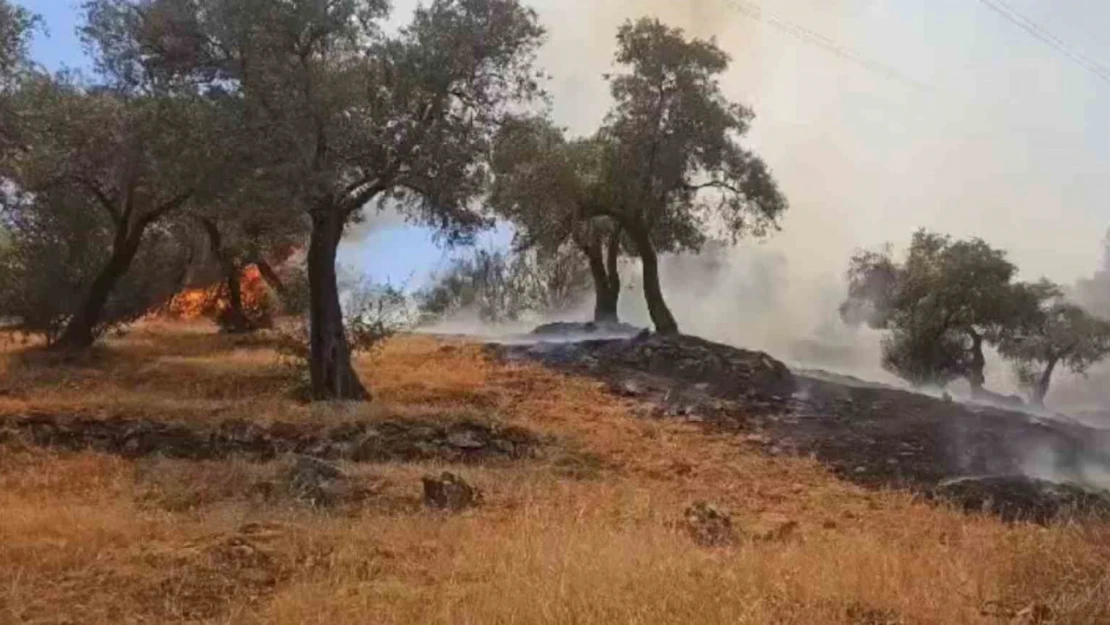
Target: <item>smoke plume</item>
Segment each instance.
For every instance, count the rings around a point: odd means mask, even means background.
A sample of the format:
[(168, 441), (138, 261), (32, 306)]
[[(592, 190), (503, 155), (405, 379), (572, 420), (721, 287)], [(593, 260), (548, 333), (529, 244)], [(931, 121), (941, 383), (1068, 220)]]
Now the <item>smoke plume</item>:
[[(836, 315), (849, 256), (858, 248), (874, 248), (888, 242), (903, 250), (915, 229), (923, 227), (960, 237), (977, 236), (1008, 252), (1026, 279), (1049, 278), (1066, 285), (1091, 274), (1100, 257), (1099, 237), (1110, 221), (1101, 190), (1110, 170), (1109, 119), (1097, 113), (1110, 106), (1110, 89), (1045, 45), (974, 3), (887, 4), (861, 0), (813, 1), (653, 0), (533, 0), (550, 37), (538, 60), (551, 76), (552, 116), (573, 134), (588, 134), (599, 126), (611, 101), (602, 74), (612, 70), (616, 28), (625, 20), (651, 15), (700, 37), (713, 37), (734, 59), (724, 83), (728, 96), (752, 107), (757, 115), (747, 143), (768, 161), (792, 205), (780, 232), (763, 242), (748, 241), (733, 249), (713, 249), (708, 257), (667, 259), (663, 287), (684, 330), (740, 345), (767, 349), (785, 360), (880, 377), (877, 336), (867, 332), (854, 333), (838, 325)], [(1110, 8), (1091, 0), (1037, 15), (1074, 48), (1098, 57), (1102, 43), (1074, 25), (1110, 22)], [(637, 294), (625, 293), (624, 315), (645, 324), (647, 315)], [(1007, 393), (1013, 389), (1007, 366), (995, 361), (989, 382)], [(752, 7), (761, 8), (762, 19), (752, 18)], [(414, 3), (399, 2), (399, 15)]]

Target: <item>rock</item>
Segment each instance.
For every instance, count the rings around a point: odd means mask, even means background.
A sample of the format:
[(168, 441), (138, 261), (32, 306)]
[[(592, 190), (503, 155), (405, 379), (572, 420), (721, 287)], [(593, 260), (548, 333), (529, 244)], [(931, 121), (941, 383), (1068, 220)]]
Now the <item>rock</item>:
[(458, 512), (476, 506), (480, 503), (481, 497), (480, 491), (457, 475), (449, 472), (444, 472), (440, 476), (426, 475), (422, 478), (424, 495), (423, 500), (425, 505), (433, 509)]
[(447, 443), (453, 447), (466, 450), (482, 449), (487, 445), (476, 433), (470, 430), (458, 430), (449, 433), (447, 437)]
[(640, 383), (635, 380), (627, 379), (616, 383), (613, 387), (613, 391), (618, 395), (622, 397), (632, 398), (639, 397), (645, 394), (645, 389)]
[(634, 326), (618, 322), (557, 322), (539, 326), (532, 331), (533, 336), (563, 336), (586, 335), (597, 335), (611, 337), (632, 337), (644, 331)]
[(845, 614), (849, 620), (854, 625), (903, 625), (905, 622), (898, 613), (893, 610), (864, 605), (857, 602), (853, 602), (846, 607)]
[(336, 504), (350, 492), (350, 485), (346, 474), (336, 466), (318, 459), (307, 456), (299, 456), (288, 475), (288, 482), (291, 492), (298, 498), (319, 506), (330, 506)]
[(714, 505), (704, 502), (698, 502), (686, 509), (684, 517), (684, 527), (695, 543), (703, 547), (714, 547), (725, 546), (736, 543), (737, 535), (732, 523), (731, 515), (726, 511)]
[(666, 379), (670, 383), (688, 384), (699, 393), (723, 399), (738, 400), (749, 396), (779, 409), (796, 390), (794, 377), (784, 364), (763, 353), (744, 350), (685, 335), (671, 336), (643, 333), (632, 338), (549, 344), (537, 350), (534, 346), (503, 348), (510, 353), (516, 350), (525, 357), (537, 359), (555, 366), (576, 367), (591, 359), (601, 362), (600, 371), (613, 375), (610, 381), (645, 374)]
[(435, 459), (449, 461), (481, 461), (491, 458), (518, 459), (534, 456), (543, 445), (542, 440), (530, 431), (516, 427), (501, 427), (444, 415), (441, 425), (411, 420), (354, 422), (328, 428), (308, 424), (274, 423), (265, 427), (235, 419), (213, 424), (187, 423), (169, 423), (144, 419), (108, 419), (63, 417), (48, 415), (0, 416), (0, 444), (5, 440), (22, 441), (26, 444), (69, 451), (90, 450), (132, 458), (157, 455), (169, 458), (196, 460), (214, 460), (237, 457), (258, 461), (268, 461), (280, 455), (297, 454), (329, 461), (376, 462), (406, 462)]

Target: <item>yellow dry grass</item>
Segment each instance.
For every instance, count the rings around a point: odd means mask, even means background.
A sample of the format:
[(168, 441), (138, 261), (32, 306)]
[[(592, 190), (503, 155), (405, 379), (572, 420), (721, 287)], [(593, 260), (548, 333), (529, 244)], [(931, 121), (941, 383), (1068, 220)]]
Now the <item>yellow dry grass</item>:
[[(358, 363), (378, 400), (371, 407), (307, 406), (288, 399), (291, 377), (263, 338), (241, 340), (218, 336), (205, 326), (145, 325), (78, 361), (64, 362), (8, 345), (0, 355), (0, 414), (48, 413), (204, 420), (231, 418), (329, 421), (394, 413), (425, 417), (469, 411), (545, 433), (579, 452), (505, 466), (450, 467), (484, 489), (486, 505), (465, 515), (445, 516), (420, 509), (420, 475), (446, 467), (418, 464), (346, 466), (358, 480), (376, 485), (377, 494), (362, 505), (323, 512), (289, 501), (257, 499), (250, 485), (281, 469), (282, 463), (127, 460), (94, 453), (66, 454), (18, 447), (0, 448), (0, 623), (488, 624), (753, 623), (874, 625), (885, 624), (1110, 623), (1110, 528), (1098, 525), (1012, 526), (925, 505), (902, 493), (873, 493), (839, 482), (811, 460), (764, 457), (736, 436), (708, 434), (692, 426), (639, 420), (631, 402), (608, 396), (598, 384), (530, 366), (490, 362), (478, 346), (408, 336), (395, 340), (376, 358)], [(687, 504), (706, 499), (730, 509), (740, 527), (758, 529), (786, 519), (799, 523), (792, 539), (747, 542), (721, 549), (698, 548), (675, 525)]]

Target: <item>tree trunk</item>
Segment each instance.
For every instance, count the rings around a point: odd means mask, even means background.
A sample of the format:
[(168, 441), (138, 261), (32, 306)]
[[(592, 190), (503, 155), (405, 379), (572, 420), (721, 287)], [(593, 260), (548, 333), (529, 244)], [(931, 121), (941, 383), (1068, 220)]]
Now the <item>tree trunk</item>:
[(317, 401), (331, 400), (362, 401), (371, 397), (358, 378), (351, 364), (351, 355), (345, 332), (339, 298), (335, 264), (337, 249), (343, 232), (344, 217), (334, 206), (324, 205), (313, 213), (310, 245), (308, 253), (308, 272), (310, 292), (310, 365), (312, 398)]
[(643, 270), (643, 286), (650, 316), (657, 332), (664, 335), (675, 335), (680, 332), (677, 323), (665, 302), (661, 288), (657, 254), (649, 237), (642, 229), (632, 229), (630, 232), (642, 262)]
[(974, 332), (971, 332), (973, 343), (971, 348), (972, 358), (969, 368), (968, 382), (970, 383), (972, 396), (976, 398), (983, 396), (983, 392), (985, 381), (985, 357), (983, 353), (983, 337)]
[(1034, 405), (1041, 407), (1045, 406), (1045, 399), (1049, 390), (1054, 370), (1059, 362), (1059, 358), (1053, 357), (1048, 362), (1045, 369), (1040, 377), (1034, 390), (1033, 401)]
[(605, 265), (607, 277), (606, 310), (612, 317), (608, 320), (614, 323), (619, 322), (618, 306), (621, 288), (621, 281), (619, 271), (618, 262), (620, 251), (620, 244), (621, 232), (619, 229), (611, 235), (607, 250), (606, 265)]
[(228, 260), (223, 262), (226, 284), (228, 288), (230, 310), (226, 311), (226, 316), (223, 321), (224, 329), (235, 334), (247, 333), (255, 330), (254, 325), (247, 316), (243, 308), (241, 282), (241, 271), (237, 263)]
[(222, 329), (235, 334), (247, 333), (253, 329), (250, 321), (245, 313), (242, 303), (241, 284), (241, 269), (233, 259), (229, 258), (222, 246), (222, 236), (215, 221), (203, 217), (199, 219), (209, 239), (210, 250), (220, 265), (228, 291), (230, 309), (221, 312), (218, 322)]
[(54, 347), (61, 349), (82, 349), (90, 347), (96, 339), (96, 330), (102, 319), (103, 312), (108, 300), (119, 281), (127, 272), (139, 248), (142, 236), (141, 231), (129, 238), (119, 237), (113, 247), (111, 256), (106, 264), (97, 275), (85, 297), (81, 307), (69, 322)]
[(590, 244), (582, 248), (588, 259), (595, 290), (595, 307), (594, 322), (599, 323), (614, 323), (618, 320), (617, 309), (619, 290), (614, 293), (611, 288), (611, 280), (604, 260), (602, 251), (599, 246)]
[(272, 289), (282, 298), (286, 297), (286, 291), (284, 283), (270, 264), (264, 258), (256, 258), (253, 264), (258, 268), (261, 275), (271, 289)]

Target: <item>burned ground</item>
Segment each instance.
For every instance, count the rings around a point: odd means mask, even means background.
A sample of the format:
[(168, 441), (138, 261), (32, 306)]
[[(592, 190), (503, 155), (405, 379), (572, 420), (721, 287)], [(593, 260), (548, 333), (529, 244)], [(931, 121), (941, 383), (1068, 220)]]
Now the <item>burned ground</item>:
[(732, 430), (760, 443), (766, 453), (813, 456), (842, 478), (869, 488), (899, 488), (952, 501), (967, 509), (990, 509), (1009, 520), (1021, 518), (1043, 522), (1061, 514), (1110, 514), (1110, 495), (1099, 481), (1110, 474), (1110, 430), (1099, 430), (1073, 422), (984, 406), (969, 405), (857, 381), (792, 374), (783, 364), (762, 353), (747, 351), (694, 338), (641, 335), (633, 338), (578, 342), (541, 341), (531, 345), (490, 346), (507, 359), (533, 359), (553, 367), (602, 379), (614, 393), (645, 401), (645, 416), (685, 419), (716, 429)]

